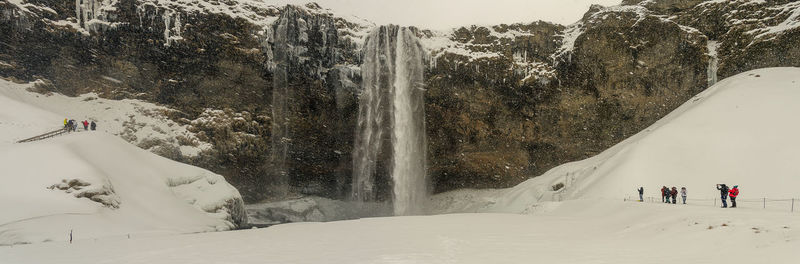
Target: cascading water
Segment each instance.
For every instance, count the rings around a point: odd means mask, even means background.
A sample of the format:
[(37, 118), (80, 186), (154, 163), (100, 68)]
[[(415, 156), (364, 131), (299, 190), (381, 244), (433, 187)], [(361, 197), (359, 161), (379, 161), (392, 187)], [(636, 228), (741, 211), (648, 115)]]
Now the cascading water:
[(707, 68), (708, 84), (709, 87), (715, 84), (717, 81), (718, 57), (717, 50), (720, 44), (716, 41), (707, 41), (708, 54), (710, 57), (709, 64)]
[(376, 178), (388, 173), (392, 181), (392, 193), (395, 215), (422, 214), (421, 205), (427, 193), (426, 170), (426, 148), (424, 117), (423, 60), (424, 51), (418, 39), (410, 29), (396, 26), (381, 26), (370, 34), (365, 42), (364, 59), (362, 66), (362, 92), (360, 96), (358, 122), (353, 157), (353, 182), (352, 197), (358, 201), (373, 201), (377, 193)]
[(354, 200), (366, 202), (376, 199), (376, 179), (379, 173), (378, 167), (383, 167), (379, 156), (382, 152), (385, 135), (388, 135), (389, 119), (389, 95), (387, 91), (392, 90), (391, 81), (394, 77), (393, 56), (390, 43), (392, 39), (389, 35), (389, 28), (381, 27), (369, 35), (365, 43), (362, 69), (362, 91), (359, 98), (359, 105), (358, 120), (353, 153), (353, 175), (352, 196)]
[(425, 149), (426, 145), (424, 119), (423, 56), (423, 50), (419, 41), (413, 33), (406, 28), (401, 28), (397, 33), (396, 68), (393, 99), (394, 103), (393, 126), (393, 168), (392, 173), (395, 215), (421, 214), (420, 207), (426, 195), (426, 153)]
[(272, 116), (270, 165), (272, 174), (267, 179), (268, 189), (275, 191), (279, 197), (288, 193), (289, 176), (286, 161), (288, 153), (290, 139), (288, 115), (289, 96), (288, 81), (288, 72), (291, 54), (293, 47), (289, 38), (288, 30), (291, 12), (293, 10), (287, 10), (287, 14), (281, 17), (276, 26), (274, 39), (275, 45), (273, 53), (275, 66), (273, 80), (272, 105)]

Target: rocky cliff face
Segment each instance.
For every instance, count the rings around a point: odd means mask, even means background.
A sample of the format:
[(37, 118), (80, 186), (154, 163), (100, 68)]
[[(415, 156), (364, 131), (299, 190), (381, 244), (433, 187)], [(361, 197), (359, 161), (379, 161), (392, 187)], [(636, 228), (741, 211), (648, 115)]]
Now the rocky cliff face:
[[(360, 19), (341, 17), (314, 4), (277, 7), (250, 0), (226, 1), (104, 0), (64, 1), (17, 0), (0, 2), (0, 76), (24, 80), (45, 79), (52, 83), (39, 88), (73, 95), (92, 91), (108, 98), (133, 98), (160, 103), (178, 110), (168, 113), (170, 119), (188, 125), (197, 138), (214, 146), (196, 156), (170, 152), (169, 157), (198, 165), (226, 176), (249, 201), (298, 193), (344, 199), (351, 191), (354, 146), (364, 38), (376, 25)], [(435, 193), (461, 188), (490, 188), (511, 186), (563, 163), (591, 156), (641, 130), (705, 88), (713, 72), (721, 78), (755, 68), (777, 66), (800, 66), (800, 3), (789, 1), (715, 1), (625, 0), (621, 6), (609, 7), (593, 6), (579, 22), (566, 26), (542, 22), (485, 27), (471, 26), (444, 32), (414, 30), (430, 53), (424, 81), (428, 171)], [(709, 71), (713, 59), (718, 57), (719, 71)], [(377, 182), (378, 188), (391, 188), (387, 182)]]

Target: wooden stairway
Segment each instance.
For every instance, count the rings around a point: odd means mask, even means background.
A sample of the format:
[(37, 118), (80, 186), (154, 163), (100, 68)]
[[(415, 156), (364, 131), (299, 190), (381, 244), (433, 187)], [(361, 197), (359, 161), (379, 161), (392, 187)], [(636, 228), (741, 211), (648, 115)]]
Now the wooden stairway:
[(64, 128), (60, 128), (60, 129), (49, 132), (29, 138), (17, 141), (16, 143), (23, 143), (36, 141), (45, 139), (61, 135), (69, 132), (68, 131), (68, 130)]

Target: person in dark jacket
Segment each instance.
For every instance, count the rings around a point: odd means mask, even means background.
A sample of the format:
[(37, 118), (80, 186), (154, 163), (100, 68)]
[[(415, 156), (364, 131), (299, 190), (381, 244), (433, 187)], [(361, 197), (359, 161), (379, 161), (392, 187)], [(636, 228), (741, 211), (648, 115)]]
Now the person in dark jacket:
[(69, 132), (73, 131), (74, 125), (74, 123), (75, 121), (71, 119), (67, 122), (67, 131)]
[(676, 204), (676, 199), (678, 192), (677, 188), (674, 185), (671, 189), (670, 194), (672, 198), (672, 204)]
[(732, 189), (729, 191), (729, 195), (731, 200), (731, 208), (735, 208), (736, 206), (736, 197), (738, 196), (739, 192), (738, 185), (734, 185)]
[(639, 197), (640, 198), (639, 201), (642, 202), (643, 202), (643, 191), (644, 193), (643, 187), (641, 187), (636, 191), (638, 191)]
[(716, 188), (720, 191), (721, 198), (722, 202), (722, 208), (727, 208), (727, 199), (729, 188), (724, 184), (717, 184)]
[(90, 125), (92, 131), (95, 131), (96, 129), (96, 125), (95, 121), (92, 121)]
[(662, 203), (666, 203), (668, 199), (667, 196), (667, 187), (665, 186), (663, 186), (661, 190), (662, 198)]

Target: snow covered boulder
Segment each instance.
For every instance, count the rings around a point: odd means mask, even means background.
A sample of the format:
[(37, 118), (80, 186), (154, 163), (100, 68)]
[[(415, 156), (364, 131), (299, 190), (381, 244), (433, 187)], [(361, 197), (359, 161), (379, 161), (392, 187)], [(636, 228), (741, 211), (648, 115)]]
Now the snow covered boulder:
[(285, 201), (269, 202), (250, 204), (246, 205), (247, 214), (249, 217), (250, 224), (257, 226), (296, 222), (322, 222), (354, 219), (362, 217), (381, 216), (388, 216), (392, 214), (392, 208), (383, 203), (357, 203), (335, 200), (326, 198), (309, 196)]

